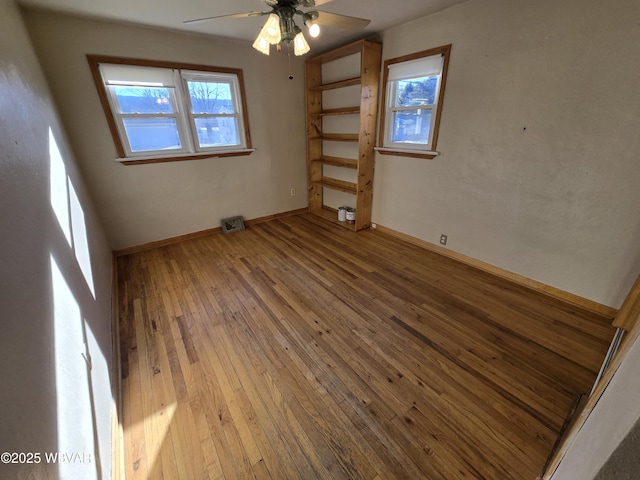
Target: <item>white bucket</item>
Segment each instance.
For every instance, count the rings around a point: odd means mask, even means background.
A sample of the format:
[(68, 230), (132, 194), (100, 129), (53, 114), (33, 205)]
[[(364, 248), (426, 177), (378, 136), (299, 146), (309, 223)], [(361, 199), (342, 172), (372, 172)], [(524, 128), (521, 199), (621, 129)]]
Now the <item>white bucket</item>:
[(340, 222), (344, 222), (346, 221), (347, 211), (347, 207), (346, 207), (343, 206), (338, 208), (338, 221)]

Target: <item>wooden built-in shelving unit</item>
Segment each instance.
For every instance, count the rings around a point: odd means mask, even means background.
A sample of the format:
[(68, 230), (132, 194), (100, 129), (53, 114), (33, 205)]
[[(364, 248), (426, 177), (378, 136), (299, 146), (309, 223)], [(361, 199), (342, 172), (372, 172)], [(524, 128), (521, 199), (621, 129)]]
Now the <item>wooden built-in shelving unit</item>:
[[(325, 188), (354, 196), (351, 204), (356, 210), (355, 225), (344, 225), (358, 231), (370, 226), (374, 163), (374, 153), (381, 58), (381, 44), (365, 40), (361, 40), (313, 58), (306, 62), (307, 136), (308, 169), (309, 177), (309, 209), (323, 217), (337, 222), (337, 205), (332, 205), (326, 199)], [(358, 98), (346, 100), (344, 105), (326, 105), (323, 99), (325, 93), (360, 85)], [(354, 117), (353, 131), (329, 131), (325, 126), (325, 119), (339, 116)], [(329, 76), (335, 77), (337, 73), (325, 76), (326, 68), (335, 62), (352, 60), (359, 63), (348, 68), (347, 78), (325, 78)], [(353, 157), (328, 154), (326, 144), (337, 142), (355, 145)], [(341, 178), (334, 178), (326, 170), (333, 168), (342, 170)], [(351, 76), (353, 70), (358, 70), (358, 76)], [(351, 182), (343, 177), (354, 177)]]

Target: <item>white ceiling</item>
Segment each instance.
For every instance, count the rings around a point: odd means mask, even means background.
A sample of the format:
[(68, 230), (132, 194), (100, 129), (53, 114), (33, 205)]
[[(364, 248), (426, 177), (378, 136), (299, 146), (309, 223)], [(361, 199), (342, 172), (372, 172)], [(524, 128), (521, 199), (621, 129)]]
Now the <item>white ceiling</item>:
[[(253, 41), (264, 23), (264, 17), (215, 19), (208, 22), (185, 25), (182, 21), (206, 17), (254, 11), (267, 11), (271, 9), (261, 0), (81, 0), (17, 0), (21, 5), (58, 11), (78, 15), (113, 21), (124, 22), (244, 40)], [(317, 10), (370, 19), (371, 23), (363, 30), (355, 32), (334, 27), (323, 27), (321, 34), (317, 39), (311, 39), (305, 34), (312, 48), (322, 51), (377, 33), (394, 26), (443, 10), (467, 0), (332, 0), (320, 6)]]

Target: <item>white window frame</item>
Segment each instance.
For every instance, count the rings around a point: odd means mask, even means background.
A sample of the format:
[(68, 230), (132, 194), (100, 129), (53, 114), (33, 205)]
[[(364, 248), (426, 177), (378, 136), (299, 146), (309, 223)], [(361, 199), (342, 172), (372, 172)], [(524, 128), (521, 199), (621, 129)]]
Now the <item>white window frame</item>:
[[(117, 153), (116, 160), (125, 164), (138, 164), (228, 156), (247, 155), (253, 152), (248, 126), (242, 74), (242, 70), (165, 62), (159, 62), (88, 55), (88, 59), (114, 141)], [(175, 118), (181, 148), (135, 151), (131, 147), (125, 124), (126, 118)], [(123, 85), (164, 88), (168, 91), (173, 113), (122, 113), (114, 87)], [(232, 112), (223, 114), (203, 114), (192, 111), (191, 101), (187, 85), (188, 81), (222, 82), (230, 85)], [(237, 128), (238, 143), (233, 145), (216, 145), (200, 146), (196, 125), (196, 119), (202, 116), (232, 118)]]
[[(436, 150), (450, 50), (452, 45), (443, 46), (384, 61), (383, 82), (383, 106), (381, 118), (379, 139), (380, 144), (376, 149), (379, 153), (386, 154), (427, 158), (434, 158), (439, 154)], [(393, 141), (395, 113), (405, 111), (418, 111), (430, 109), (431, 113), (428, 143), (402, 142)], [(437, 76), (437, 83), (435, 96), (433, 104), (398, 106), (394, 104), (396, 97), (399, 81)]]
[[(231, 118), (235, 120), (238, 132), (240, 142), (238, 148), (246, 148), (246, 141), (242, 132), (244, 132), (244, 120), (241, 107), (242, 103), (239, 94), (240, 90), (237, 76), (228, 74), (203, 72), (199, 71), (184, 71), (180, 72), (187, 105), (187, 114), (196, 151), (211, 151), (216, 149), (216, 147), (201, 147), (196, 140), (198, 137), (197, 132), (196, 119), (209, 117), (220, 118)], [(234, 112), (226, 114), (195, 113), (193, 107), (189, 93), (188, 84), (189, 81), (210, 81), (215, 80), (219, 83), (226, 83), (230, 85), (231, 97)], [(225, 147), (217, 147), (223, 149)]]

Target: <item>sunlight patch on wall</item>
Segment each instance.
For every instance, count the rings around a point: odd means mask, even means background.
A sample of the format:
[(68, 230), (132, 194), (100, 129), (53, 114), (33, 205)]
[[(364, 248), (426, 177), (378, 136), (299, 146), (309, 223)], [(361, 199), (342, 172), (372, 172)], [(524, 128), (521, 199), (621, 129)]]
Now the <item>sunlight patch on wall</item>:
[(57, 462), (59, 478), (70, 479), (88, 479), (97, 478), (94, 439), (94, 426), (91, 402), (88, 386), (90, 381), (85, 354), (86, 348), (83, 333), (83, 320), (79, 306), (54, 257), (50, 256), (54, 319), (55, 372), (57, 417), (57, 442), (58, 452), (76, 460), (67, 462)]
[(88, 243), (84, 212), (72, 183), (69, 181), (68, 185), (69, 189), (69, 194), (74, 253), (89, 289), (95, 300), (95, 294), (93, 278), (91, 266), (91, 260)]
[(70, 247), (72, 248), (87, 285), (95, 300), (95, 291), (84, 211), (71, 180), (66, 173), (66, 167), (51, 128), (49, 128), (50, 183), (50, 202), (58, 222)]
[(49, 128), (49, 147), (50, 169), (50, 202), (60, 227), (61, 228), (70, 247), (72, 244), (69, 209), (68, 203), (67, 178), (65, 165), (51, 128)]

